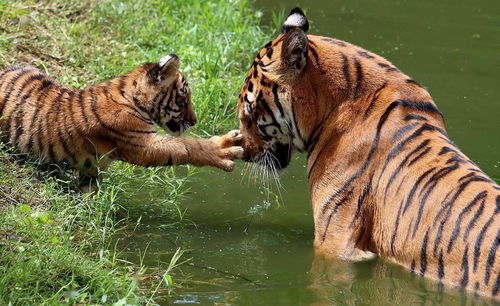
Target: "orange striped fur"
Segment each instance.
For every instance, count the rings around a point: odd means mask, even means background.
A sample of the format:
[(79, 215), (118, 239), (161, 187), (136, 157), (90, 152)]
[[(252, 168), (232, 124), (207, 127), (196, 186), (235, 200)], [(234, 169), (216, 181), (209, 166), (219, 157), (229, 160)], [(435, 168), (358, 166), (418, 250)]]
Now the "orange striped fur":
[(282, 33), (260, 51), (251, 68), (240, 94), (238, 108), (246, 160), (283, 168), (287, 166), (293, 151), (308, 152), (308, 172), (315, 227), (315, 248), (318, 255), (349, 260), (360, 260), (378, 256), (391, 260), (422, 276), (498, 299), (500, 286), (500, 259), (498, 249), (500, 242), (500, 187), (466, 157), (448, 137), (442, 116), (427, 90), (399, 70), (387, 60), (362, 48), (340, 40), (306, 34), (308, 21), (300, 9), (294, 9), (282, 28)]
[(154, 166), (188, 164), (199, 166), (212, 166), (231, 171), (234, 166), (232, 159), (239, 157), (242, 153), (241, 147), (234, 146), (240, 136), (235, 130), (223, 136), (207, 139), (185, 138), (170, 138), (156, 133), (155, 123), (176, 137), (197, 121), (190, 99), (190, 90), (184, 77), (179, 70), (180, 60), (174, 53), (163, 58), (157, 63), (148, 63), (112, 80), (87, 87), (83, 89), (75, 89), (64, 86), (35, 68), (24, 66), (13, 66), (0, 71), (0, 134), (3, 141), (9, 142), (21, 152), (31, 155), (49, 163), (66, 163), (86, 174), (96, 177), (99, 169), (106, 169), (113, 160), (120, 160), (143, 166)]

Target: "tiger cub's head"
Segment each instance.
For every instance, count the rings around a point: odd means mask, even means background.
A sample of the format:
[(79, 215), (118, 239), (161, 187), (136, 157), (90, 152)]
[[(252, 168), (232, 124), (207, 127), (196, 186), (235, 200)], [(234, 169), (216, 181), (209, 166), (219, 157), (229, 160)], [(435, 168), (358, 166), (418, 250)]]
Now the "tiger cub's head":
[(304, 100), (309, 93), (305, 90), (304, 73), (306, 69), (308, 51), (308, 39), (306, 33), (309, 27), (308, 20), (299, 8), (294, 8), (281, 29), (281, 34), (274, 40), (268, 43), (259, 53), (253, 62), (239, 95), (238, 108), (240, 123), (240, 130), (243, 136), (243, 147), (245, 151), (244, 160), (259, 163), (267, 167), (282, 169), (289, 164), (293, 150), (306, 151), (304, 136), (294, 116), (294, 100)]
[(169, 54), (156, 63), (147, 63), (135, 70), (131, 72), (130, 84), (128, 92), (132, 98), (135, 105), (145, 112), (147, 112), (153, 121), (173, 136), (178, 136), (183, 132), (195, 125), (197, 118), (192, 106), (191, 99), (191, 92), (188, 84), (185, 78), (179, 69), (180, 65), (180, 58), (175, 54)]

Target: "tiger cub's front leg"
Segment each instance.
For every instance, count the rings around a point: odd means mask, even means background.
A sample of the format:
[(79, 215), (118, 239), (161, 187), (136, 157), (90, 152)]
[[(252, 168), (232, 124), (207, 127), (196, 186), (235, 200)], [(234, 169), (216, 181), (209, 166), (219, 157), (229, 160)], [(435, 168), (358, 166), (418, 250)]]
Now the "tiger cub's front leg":
[(129, 143), (119, 143), (117, 152), (118, 158), (137, 165), (146, 166), (164, 166), (188, 164), (200, 167), (205, 166), (217, 167), (226, 171), (231, 171), (235, 168), (233, 160), (241, 158), (243, 154), (243, 149), (237, 144), (242, 140), (239, 131), (234, 130), (222, 136), (215, 136), (208, 139), (198, 138), (170, 138), (156, 134), (152, 134), (146, 135), (133, 145)]

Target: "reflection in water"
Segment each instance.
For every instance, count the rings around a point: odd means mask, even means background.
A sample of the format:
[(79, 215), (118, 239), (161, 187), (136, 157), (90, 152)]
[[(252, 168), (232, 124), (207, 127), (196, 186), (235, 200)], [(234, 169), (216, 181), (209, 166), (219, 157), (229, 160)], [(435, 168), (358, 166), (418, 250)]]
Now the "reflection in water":
[[(444, 304), (493, 304), (491, 300), (479, 298), (453, 289), (440, 289), (436, 283), (413, 275), (403, 268), (378, 259), (354, 264), (314, 257), (312, 244), (313, 238), (313, 225), (305, 172), (305, 157), (299, 155), (282, 177), (282, 197), (278, 204), (274, 196), (268, 196), (263, 188), (248, 185), (239, 171), (229, 174), (204, 168), (191, 185), (192, 192), (181, 205), (181, 210), (187, 209), (185, 217), (197, 225), (186, 226), (179, 233), (163, 226), (161, 221), (148, 222), (124, 240), (131, 254), (137, 254), (136, 249), (144, 250), (149, 243), (145, 264), (154, 267), (160, 262), (169, 262), (173, 250), (180, 246), (187, 251), (183, 258), (192, 258), (191, 265), (183, 265), (184, 275), (176, 275), (176, 280), (185, 279), (183, 288), (174, 292), (175, 296), (165, 298), (164, 303), (259, 305), (347, 305), (368, 304), (375, 305)], [(491, 176), (500, 177), (500, 139), (498, 127), (500, 93), (497, 89), (499, 74), (498, 50), (500, 46), (500, 6), (498, 0), (460, 1), (453, 0), (431, 1), (377, 1), (376, 6), (372, 1), (300, 0), (291, 4), (287, 1), (268, 1), (256, 0), (256, 7), (264, 10), (265, 17), (283, 8), (288, 12), (291, 5), (299, 4), (306, 10), (313, 27), (311, 33), (332, 36), (355, 43), (386, 57), (408, 74), (427, 86), (445, 116), (450, 137)], [(248, 52), (255, 53), (261, 46), (248, 46)], [(152, 199), (159, 190), (148, 192), (145, 198)]]
[(377, 259), (364, 262), (348, 263), (338, 260), (327, 259), (321, 256), (316, 256), (309, 273), (311, 280), (310, 287), (314, 292), (317, 299), (313, 305), (345, 304), (350, 305), (360, 304), (383, 305), (391, 304), (398, 305), (434, 304), (445, 305), (475, 305), (479, 304), (488, 305), (495, 305), (493, 301), (457, 290), (444, 287), (435, 282), (424, 279), (416, 275), (409, 275), (408, 271), (402, 267)]

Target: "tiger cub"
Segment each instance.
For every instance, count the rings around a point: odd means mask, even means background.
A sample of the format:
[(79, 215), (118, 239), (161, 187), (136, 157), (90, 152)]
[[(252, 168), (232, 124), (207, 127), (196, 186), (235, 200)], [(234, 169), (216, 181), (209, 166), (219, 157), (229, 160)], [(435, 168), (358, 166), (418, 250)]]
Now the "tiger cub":
[(105, 170), (113, 160), (120, 160), (143, 166), (153, 166), (189, 164), (196, 166), (214, 166), (230, 172), (234, 167), (233, 159), (241, 157), (243, 151), (241, 147), (234, 145), (241, 139), (238, 131), (232, 131), (223, 136), (216, 136), (208, 139), (188, 138), (171, 138), (158, 134), (155, 128), (155, 123), (173, 136), (178, 136), (196, 123), (197, 119), (190, 100), (191, 94), (185, 78), (179, 70), (180, 62), (178, 55), (170, 54), (156, 63), (146, 63), (123, 75), (109, 81), (90, 86), (83, 89), (75, 89), (64, 86), (35, 68), (27, 66), (13, 66), (0, 71), (0, 136), (3, 142), (9, 142), (19, 151), (39, 158), (42, 162), (53, 163), (66, 163), (91, 177), (97, 177), (99, 169)]

